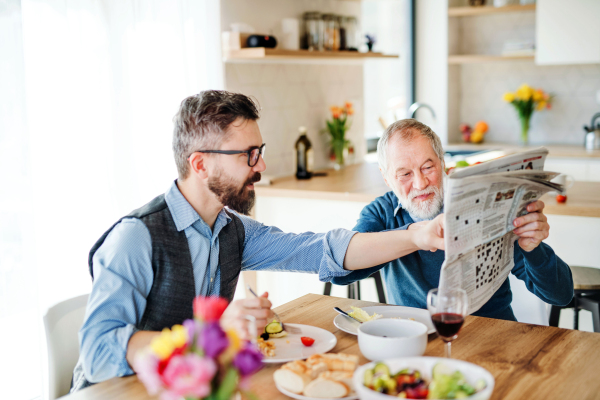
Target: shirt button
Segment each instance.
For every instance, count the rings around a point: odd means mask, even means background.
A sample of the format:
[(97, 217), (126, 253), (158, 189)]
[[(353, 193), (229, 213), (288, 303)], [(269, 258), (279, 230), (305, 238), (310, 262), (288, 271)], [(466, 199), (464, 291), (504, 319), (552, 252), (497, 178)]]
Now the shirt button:
[(212, 283), (214, 279), (215, 278), (211, 278), (210, 282), (211, 280), (211, 284)]

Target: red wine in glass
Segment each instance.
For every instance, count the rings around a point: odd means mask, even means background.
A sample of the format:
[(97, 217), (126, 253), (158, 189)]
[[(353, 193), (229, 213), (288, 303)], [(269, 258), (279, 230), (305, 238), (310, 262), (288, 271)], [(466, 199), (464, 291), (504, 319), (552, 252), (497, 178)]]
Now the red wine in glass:
[(457, 335), (461, 328), (468, 310), (468, 296), (465, 290), (458, 288), (450, 288), (444, 289), (443, 293), (438, 293), (438, 289), (434, 288), (429, 291), (427, 297), (427, 307), (431, 316), (434, 325), (441, 339), (445, 342), (446, 352), (446, 357), (451, 359), (451, 344), (453, 340), (457, 338)]
[(441, 337), (446, 338), (452, 338), (457, 335), (463, 325), (464, 319), (462, 315), (454, 313), (437, 313), (431, 317), (436, 330)]

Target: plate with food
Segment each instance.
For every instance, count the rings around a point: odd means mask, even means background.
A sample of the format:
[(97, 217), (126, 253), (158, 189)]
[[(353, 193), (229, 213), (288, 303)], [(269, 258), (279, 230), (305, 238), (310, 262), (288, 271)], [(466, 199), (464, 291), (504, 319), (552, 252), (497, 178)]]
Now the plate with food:
[(329, 351), (334, 348), (337, 343), (335, 335), (328, 331), (314, 326), (288, 323), (284, 323), (285, 330), (281, 328), (281, 323), (274, 321), (265, 326), (265, 331), (258, 340), (258, 346), (264, 357), (263, 363), (284, 363), (296, 360), (303, 360), (315, 354), (324, 353)]
[(358, 365), (359, 357), (354, 355), (339, 353), (337, 354), (330, 353), (326, 354), (315, 354), (304, 360), (297, 360), (285, 364), (275, 371), (273, 376), (277, 389), (282, 393), (289, 397), (301, 400), (327, 399), (346, 400), (351, 400), (359, 398), (354, 389), (353, 375)]
[[(351, 307), (351, 309), (346, 311), (350, 315), (360, 321), (365, 322), (377, 319), (385, 318), (406, 319), (417, 321), (426, 325), (428, 329), (428, 334), (435, 333), (435, 329), (428, 311), (423, 309), (401, 306), (373, 306), (371, 307)], [(351, 319), (344, 315), (340, 314), (334, 318), (334, 325), (341, 330), (350, 334), (357, 335), (357, 330), (360, 323)]]
[(491, 373), (479, 366), (465, 361), (436, 357), (408, 357), (406, 358), (390, 359), (363, 365), (355, 371), (353, 382), (354, 388), (362, 400), (386, 400), (394, 398), (417, 399), (450, 399), (461, 398), (473, 400), (485, 400), (489, 399), (494, 389), (495, 381)]

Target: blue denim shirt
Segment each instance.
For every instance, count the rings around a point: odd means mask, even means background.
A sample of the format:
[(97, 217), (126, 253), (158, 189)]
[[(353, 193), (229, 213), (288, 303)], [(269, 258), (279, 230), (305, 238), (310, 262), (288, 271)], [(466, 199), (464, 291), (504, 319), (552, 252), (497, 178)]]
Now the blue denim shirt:
[[(435, 252), (418, 251), (379, 266), (363, 270), (355, 271), (345, 276), (334, 278), (332, 282), (339, 285), (345, 285), (365, 278), (376, 271), (381, 270), (385, 282), (390, 303), (409, 307), (426, 308), (426, 297), (429, 290), (438, 287), (441, 267), (445, 257), (445, 251), (439, 250)], [(514, 251), (514, 266), (512, 273), (518, 278), (524, 281), (528, 290), (547, 303), (558, 305), (567, 305), (573, 297), (573, 283), (570, 269), (554, 252), (549, 246), (543, 243), (530, 252), (525, 252), (515, 242)], [(354, 230), (360, 232), (376, 232), (393, 229), (407, 229), (410, 224), (415, 222), (401, 205), (393, 192), (388, 192), (371, 203), (363, 209)], [(508, 278), (483, 307), (473, 314), (479, 316), (516, 321), (511, 305), (512, 297), (509, 280)]]

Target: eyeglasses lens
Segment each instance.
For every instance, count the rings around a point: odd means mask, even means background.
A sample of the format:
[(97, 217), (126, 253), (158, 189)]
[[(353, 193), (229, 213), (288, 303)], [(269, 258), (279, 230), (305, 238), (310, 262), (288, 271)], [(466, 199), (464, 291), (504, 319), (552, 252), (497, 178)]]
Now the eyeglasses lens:
[(250, 166), (254, 167), (257, 163), (261, 154), (262, 154), (264, 158), (264, 153), (265, 147), (260, 147), (262, 148), (253, 149), (250, 154)]

